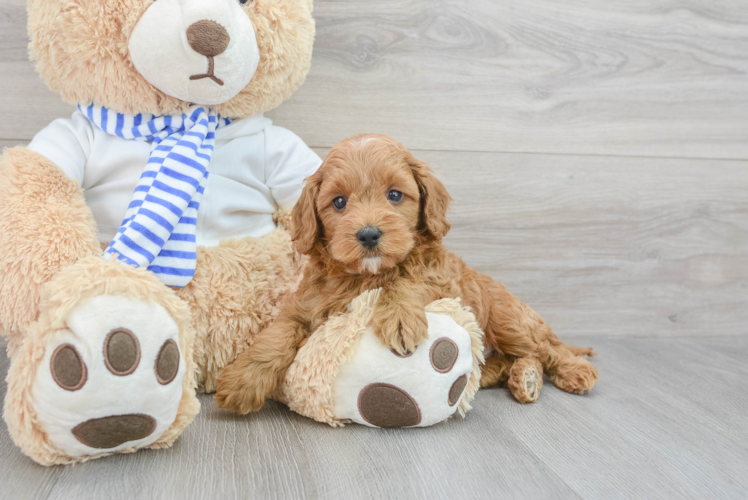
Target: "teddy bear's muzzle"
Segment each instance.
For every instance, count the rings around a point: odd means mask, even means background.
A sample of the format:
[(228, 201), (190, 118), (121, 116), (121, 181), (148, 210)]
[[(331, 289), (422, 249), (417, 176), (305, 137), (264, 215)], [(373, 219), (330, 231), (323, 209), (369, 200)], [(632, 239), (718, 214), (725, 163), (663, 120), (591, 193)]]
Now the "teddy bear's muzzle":
[(211, 20), (203, 20), (193, 23), (187, 30), (187, 39), (190, 46), (197, 52), (207, 57), (209, 65), (207, 73), (199, 74), (190, 76), (190, 80), (199, 80), (208, 78), (220, 86), (224, 86), (224, 81), (219, 78), (215, 75), (215, 57), (225, 52), (229, 45), (230, 41), (230, 36), (224, 27), (220, 24)]
[(202, 105), (215, 105), (227, 102), (247, 86), (256, 71), (259, 60), (259, 50), (252, 21), (236, 0), (214, 0), (207, 2), (200, 0), (159, 0), (146, 9), (130, 35), (128, 45), (132, 62), (140, 74), (152, 85), (168, 95), (187, 102)]

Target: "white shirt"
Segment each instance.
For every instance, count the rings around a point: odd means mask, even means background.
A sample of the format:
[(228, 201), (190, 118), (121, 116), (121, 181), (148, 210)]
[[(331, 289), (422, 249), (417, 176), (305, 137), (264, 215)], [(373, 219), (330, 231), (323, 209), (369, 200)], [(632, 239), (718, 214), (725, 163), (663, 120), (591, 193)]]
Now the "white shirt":
[[(278, 208), (291, 209), (300, 196), (304, 180), (319, 168), (321, 160), (300, 138), (286, 129), (272, 125), (272, 121), (259, 114), (218, 129), (205, 192), (200, 205), (196, 235), (198, 245), (215, 246), (223, 239), (232, 237), (263, 236), (276, 228), (271, 216)], [(126, 140), (104, 132), (77, 110), (70, 119), (57, 119), (36, 135), (28, 147), (51, 160), (68, 176), (84, 188), (84, 195), (96, 221), (100, 241), (109, 243), (120, 226), (138, 181), (149, 158), (151, 143)]]

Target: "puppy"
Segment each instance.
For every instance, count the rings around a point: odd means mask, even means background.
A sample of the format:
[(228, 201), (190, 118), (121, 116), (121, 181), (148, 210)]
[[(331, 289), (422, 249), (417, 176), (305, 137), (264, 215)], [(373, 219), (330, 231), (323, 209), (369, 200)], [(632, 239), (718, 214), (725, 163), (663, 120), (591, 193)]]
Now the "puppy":
[(319, 170), (309, 178), (292, 215), (292, 236), (298, 252), (310, 256), (298, 291), (287, 300), (274, 324), (259, 334), (252, 346), (225, 369), (219, 379), (215, 399), (219, 407), (242, 413), (258, 410), (281, 385), (300, 345), (332, 315), (345, 312), (352, 300), (366, 290), (382, 288), (372, 327), (382, 344), (400, 353), (412, 352), (428, 334), (424, 306), (437, 299), (459, 297), (472, 309), (485, 335), (483, 340), (489, 353), (482, 375), (481, 387), (505, 382), (518, 402), (534, 402), (539, 394), (544, 372), (562, 390), (579, 394), (590, 390), (599, 378), (596, 369), (583, 356), (594, 354), (591, 348), (581, 348), (563, 344), (538, 314), (489, 277), (476, 272), (443, 247), (442, 240), (451, 227), (445, 215), (452, 198), (427, 165), (413, 157), (405, 147), (386, 135), (357, 135), (338, 144), (329, 153)]

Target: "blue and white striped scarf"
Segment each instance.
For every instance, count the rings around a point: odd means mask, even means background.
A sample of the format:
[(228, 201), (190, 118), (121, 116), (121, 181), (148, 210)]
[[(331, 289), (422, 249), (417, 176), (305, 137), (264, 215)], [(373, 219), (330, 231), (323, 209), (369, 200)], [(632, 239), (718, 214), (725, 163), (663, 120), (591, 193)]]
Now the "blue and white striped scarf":
[(195, 275), (196, 259), (196, 230), (198, 211), (209, 173), (208, 169), (215, 144), (215, 132), (218, 127), (227, 125), (231, 122), (199, 106), (193, 106), (182, 116), (129, 115), (113, 112), (102, 106), (78, 107), (91, 121), (104, 131), (124, 139), (152, 142), (150, 156), (138, 183), (120, 228), (104, 253), (105, 257), (114, 258), (136, 267), (146, 267), (168, 286), (185, 287)]

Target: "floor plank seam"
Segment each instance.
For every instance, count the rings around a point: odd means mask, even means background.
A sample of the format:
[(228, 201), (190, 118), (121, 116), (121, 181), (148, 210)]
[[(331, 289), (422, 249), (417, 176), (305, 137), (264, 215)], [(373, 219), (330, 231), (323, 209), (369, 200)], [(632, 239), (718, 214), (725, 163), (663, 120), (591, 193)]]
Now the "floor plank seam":
[[(706, 156), (700, 157), (695, 156), (651, 155), (587, 153), (577, 152), (555, 152), (533, 151), (490, 150), (437, 149), (425, 148), (407, 148), (413, 152), (457, 153), (494, 154), (507, 155), (511, 154), (522, 155), (551, 156), (576, 157), (583, 156), (587, 157), (610, 158), (627, 158), (644, 159), (665, 160), (670, 159), (674, 160), (697, 161), (712, 161), (735, 162), (748, 161), (748, 157), (710, 157)], [(309, 147), (315, 149), (331, 149), (335, 144), (325, 146), (311, 145)], [(15, 140), (13, 139), (0, 139), (1, 140)]]

